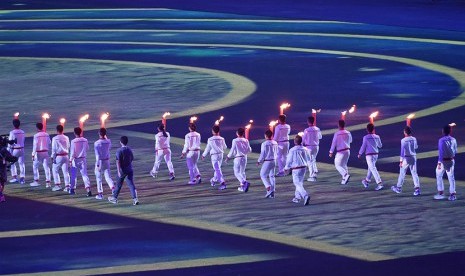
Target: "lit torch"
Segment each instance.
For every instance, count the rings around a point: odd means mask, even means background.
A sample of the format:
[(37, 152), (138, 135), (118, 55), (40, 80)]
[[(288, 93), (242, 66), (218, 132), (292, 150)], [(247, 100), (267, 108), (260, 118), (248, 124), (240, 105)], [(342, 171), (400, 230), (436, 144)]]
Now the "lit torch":
[(415, 113), (411, 113), (413, 114), (409, 114), (406, 118), (406, 125), (410, 127), (411, 125), (411, 119), (415, 117)]
[(42, 119), (43, 129), (46, 133), (46, 127), (47, 119), (51, 118), (49, 117), (51, 116), (47, 113), (45, 113), (42, 115)]
[(61, 126), (64, 128), (66, 120), (65, 118), (61, 118), (59, 121)]
[(278, 125), (278, 120), (274, 121), (271, 121), (269, 124), (270, 131), (274, 132), (274, 128), (277, 123)]
[(457, 126), (456, 125), (456, 123), (450, 123), (449, 125), (451, 128), (451, 132), (452, 134), (453, 127)]
[(354, 112), (355, 112), (356, 109), (356, 105), (353, 105), (349, 110), (349, 112), (350, 114)]
[(14, 113), (14, 119), (18, 119), (20, 114), (21, 113), (18, 112)]
[(342, 112), (341, 113), (341, 120), (345, 120), (345, 117), (347, 113), (347, 110), (346, 110)]
[(317, 119), (317, 113), (321, 112), (321, 109), (315, 110), (317, 109), (312, 109), (312, 115), (314, 118), (314, 126), (316, 126), (316, 121), (317, 123), (316, 117)]
[(374, 124), (374, 122), (375, 116), (376, 118), (379, 112), (377, 111), (372, 113), (371, 113), (369, 117), (370, 123), (373, 124)]
[(162, 123), (164, 126), (165, 130), (167, 129), (166, 127), (167, 123), (167, 119), (166, 117), (172, 114), (169, 113), (171, 112), (165, 112), (162, 116)]
[(84, 125), (85, 121), (89, 119), (89, 114), (86, 114), (80, 118), (79, 121), (79, 126), (81, 129), (81, 137), (83, 137)]
[(284, 111), (285, 109), (290, 107), (291, 105), (288, 103), (284, 103), (280, 105), (280, 115), (284, 115)]
[(221, 123), (224, 119), (224, 116), (222, 116), (217, 120), (215, 121), (215, 125), (218, 126), (220, 125), (220, 121)]
[(199, 118), (195, 116), (191, 116), (193, 117), (190, 117), (190, 123), (195, 123), (195, 121)]
[(245, 137), (248, 141), (249, 137), (250, 129), (252, 125), (253, 121), (254, 120), (249, 120), (249, 124), (245, 126)]
[(101, 128), (105, 128), (105, 123), (108, 118), (110, 115), (107, 111), (106, 113), (102, 114), (100, 118), (101, 126)]
[(303, 137), (304, 133), (305, 132), (300, 132), (299, 131), (298, 136)]

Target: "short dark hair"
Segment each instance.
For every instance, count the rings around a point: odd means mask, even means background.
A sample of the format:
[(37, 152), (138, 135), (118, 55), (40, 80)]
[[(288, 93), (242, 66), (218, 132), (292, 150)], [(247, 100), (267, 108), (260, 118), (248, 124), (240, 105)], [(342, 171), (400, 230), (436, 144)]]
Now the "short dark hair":
[(443, 132), (445, 135), (449, 135), (451, 133), (452, 127), (449, 125), (445, 125), (443, 128)]
[(214, 125), (213, 127), (212, 125), (212, 131), (216, 134), (218, 134), (220, 131), (220, 127), (218, 125)]
[(315, 120), (316, 119), (312, 116), (309, 116), (307, 119), (308, 123), (313, 124), (314, 124)]
[(245, 129), (241, 127), (242, 128), (238, 128), (237, 131), (238, 135), (240, 136), (244, 136), (245, 130)]
[(123, 145), (127, 145), (128, 143), (128, 137), (126, 136), (121, 136), (120, 141)]
[(79, 136), (82, 134), (82, 129), (79, 127), (75, 127), (74, 129), (74, 133)]
[(284, 123), (286, 122), (286, 115), (282, 114), (281, 116), (280, 114), (278, 118), (279, 122)]
[(12, 124), (13, 122), (13, 126), (16, 128), (19, 128), (20, 124), (20, 120), (18, 119), (13, 119)]
[(189, 128), (194, 131), (196, 131), (196, 125), (193, 123), (189, 123)]
[(295, 138), (295, 140), (293, 141), (295, 141), (297, 145), (301, 145), (302, 143), (302, 137), (300, 135), (296, 135)]
[(370, 123), (368, 124), (367, 124), (366, 128), (369, 133), (372, 133), (373, 132), (375, 128), (374, 124)]
[(59, 125), (56, 126), (56, 127), (57, 132), (61, 132), (59, 133), (63, 132), (64, 128), (63, 126), (59, 124)]
[(345, 120), (340, 119), (338, 122), (338, 126), (341, 128), (344, 128), (345, 126)]
[(273, 134), (273, 132), (272, 131), (268, 129), (268, 130), (265, 131), (265, 135), (267, 138), (271, 138)]
[(39, 122), (40, 123), (36, 123), (36, 128), (39, 130), (43, 130), (43, 124)]
[(409, 135), (412, 134), (412, 128), (409, 126), (405, 126), (404, 131), (406, 133)]
[(99, 134), (100, 136), (105, 137), (107, 133), (107, 132), (106, 128), (100, 128), (99, 130)]

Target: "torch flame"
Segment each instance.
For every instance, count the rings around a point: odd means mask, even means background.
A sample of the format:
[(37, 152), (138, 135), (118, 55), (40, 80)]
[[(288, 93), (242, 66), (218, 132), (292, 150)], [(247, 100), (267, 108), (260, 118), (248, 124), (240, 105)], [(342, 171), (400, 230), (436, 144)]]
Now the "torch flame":
[(14, 113), (14, 117), (18, 117), (20, 114), (21, 113), (18, 112)]
[(110, 114), (107, 112), (101, 115), (101, 120), (104, 121), (108, 118)]
[(312, 113), (315, 114), (321, 112), (321, 109), (317, 109), (316, 111), (316, 109), (312, 109)]
[(371, 113), (369, 117), (369, 118), (373, 118), (377, 117), (377, 116), (379, 112), (380, 111), (376, 111), (376, 112)]
[(167, 116), (171, 115), (170, 112), (165, 112), (162, 117), (164, 120)]
[(407, 117), (407, 119), (411, 119), (415, 117), (415, 113), (411, 113), (413, 114), (409, 114)]
[(349, 109), (349, 113), (353, 113), (355, 111), (356, 107), (356, 105), (354, 105)]
[(219, 126), (217, 125), (221, 124), (219, 123), (224, 120), (224, 116), (222, 116), (217, 120), (215, 121), (215, 125)]
[(281, 109), (285, 109), (291, 106), (289, 103), (284, 103), (280, 105), (280, 107)]
[(274, 127), (277, 123), (278, 125), (278, 120), (274, 121), (271, 121), (269, 124), (270, 127)]
[(456, 126), (456, 123), (451, 123), (448, 125), (452, 127)]
[(342, 116), (345, 116), (347, 112), (347, 110), (346, 110), (342, 112), (341, 111)]
[(299, 131), (298, 136), (303, 137), (304, 133), (305, 132), (300, 132)]
[(51, 116), (47, 113), (44, 113), (42, 116), (42, 118), (47, 119), (51, 118), (49, 117)]
[(66, 120), (65, 118), (61, 118), (59, 122), (61, 123), (59, 124), (63, 124), (67, 121)]
[(251, 125), (254, 121), (253, 120), (249, 120), (249, 122)]
[(192, 116), (191, 118), (190, 116), (190, 123), (194, 123), (198, 118), (196, 116)]
[(80, 118), (79, 121), (79, 122), (83, 123), (87, 120), (89, 119), (89, 114), (86, 114)]

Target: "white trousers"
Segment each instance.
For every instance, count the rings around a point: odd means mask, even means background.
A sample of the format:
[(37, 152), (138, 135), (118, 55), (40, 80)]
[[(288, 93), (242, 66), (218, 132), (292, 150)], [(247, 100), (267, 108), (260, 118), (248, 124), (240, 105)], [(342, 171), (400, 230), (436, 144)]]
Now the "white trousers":
[(49, 157), (48, 152), (37, 152), (33, 162), (33, 169), (34, 181), (38, 181), (40, 177), (39, 170), (39, 164), (42, 164), (45, 172), (46, 181), (50, 183), (51, 177), (51, 173), (50, 169), (48, 165)]
[(90, 180), (88, 176), (87, 169), (87, 163), (86, 158), (77, 158), (72, 161), (72, 166), (70, 169), (70, 180), (71, 188), (75, 190), (77, 179), (77, 172), (79, 171), (82, 177), (85, 187), (86, 188), (90, 188)]
[(115, 186), (113, 181), (111, 177), (110, 168), (110, 161), (108, 160), (102, 160), (100, 170), (96, 165), (95, 168), (95, 172), (97, 187), (98, 193), (103, 193), (103, 187), (102, 174), (104, 175), (106, 182), (111, 189), (113, 190)]
[(270, 189), (270, 191), (275, 191), (275, 169), (276, 165), (275, 160), (272, 160), (268, 161), (264, 161), (261, 168), (260, 172), (260, 176), (262, 181), (264, 185), (267, 190)]
[(316, 157), (319, 151), (319, 146), (307, 146), (308, 151), (309, 149), (310, 155), (310, 162), (308, 162), (309, 177), (316, 177), (318, 172), (316, 160)]
[(420, 183), (419, 178), (417, 172), (416, 157), (404, 157), (402, 162), (402, 166), (400, 168), (399, 176), (398, 178), (397, 187), (401, 188), (403, 185), (407, 171), (407, 169), (409, 169), (413, 179), (415, 189), (420, 187)]
[(199, 159), (200, 153), (200, 151), (189, 151), (186, 156), (186, 161), (189, 172), (190, 180), (193, 181), (195, 180), (198, 175), (200, 178), (200, 173), (197, 164)]
[(278, 143), (277, 154), (277, 159), (278, 169), (279, 173), (283, 173), (286, 161), (287, 155), (289, 151), (289, 142), (280, 142)]
[(223, 159), (223, 154), (215, 154), (211, 155), (211, 160), (212, 166), (214, 170), (214, 175), (212, 179), (214, 182), (218, 182), (222, 183), (225, 182), (221, 168)]
[(334, 163), (337, 170), (341, 175), (343, 178), (346, 174), (350, 173), (348, 171), (347, 163), (350, 156), (350, 150), (346, 150), (344, 151), (338, 152), (336, 153)]
[(170, 174), (174, 174), (174, 168), (171, 159), (171, 150), (167, 148), (168, 149), (164, 149), (156, 150), (155, 156), (155, 160), (154, 165), (152, 170), (156, 175), (158, 172), (163, 157), (165, 161), (169, 170)]
[(20, 148), (22, 149), (13, 149), (12, 154), (13, 156), (18, 157), (18, 161), (11, 165), (10, 172), (11, 170), (11, 174), (13, 177), (17, 177), (18, 175), (17, 170), (16, 163), (18, 163), (20, 173), (19, 176), (20, 178), (24, 178), (25, 176), (25, 167), (24, 152), (24, 148)]
[(245, 182), (246, 180), (246, 176), (245, 172), (247, 161), (247, 156), (242, 156), (244, 157), (238, 157), (234, 158), (234, 165), (233, 167), (235, 176), (241, 184)]
[(302, 199), (306, 196), (308, 195), (307, 191), (305, 190), (303, 185), (304, 181), (305, 174), (306, 172), (306, 168), (303, 168), (299, 169), (293, 169), (292, 172), (293, 183), (295, 186), (295, 198)]
[(368, 169), (366, 179), (369, 183), (370, 181), (373, 176), (377, 184), (381, 183), (382, 181), (380, 177), (379, 173), (377, 169), (376, 164), (378, 157), (378, 155), (366, 155), (366, 160), (368, 167)]
[(52, 167), (53, 177), (55, 185), (57, 185), (61, 184), (61, 181), (59, 173), (59, 169), (61, 168), (63, 175), (65, 186), (69, 186), (70, 185), (69, 164), (69, 160), (68, 156), (56, 156)]
[(437, 191), (444, 191), (444, 187), (443, 176), (446, 171), (449, 183), (449, 190), (450, 194), (455, 193), (456, 193), (455, 187), (456, 188), (455, 178), (454, 174), (455, 160), (452, 160), (448, 161), (443, 161), (441, 164), (441, 168), (436, 167)]

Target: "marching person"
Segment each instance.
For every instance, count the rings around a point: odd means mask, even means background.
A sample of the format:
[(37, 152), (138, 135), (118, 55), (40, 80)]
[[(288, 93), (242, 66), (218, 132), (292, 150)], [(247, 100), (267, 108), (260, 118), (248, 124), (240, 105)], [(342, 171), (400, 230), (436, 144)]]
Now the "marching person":
[(260, 176), (263, 183), (266, 189), (266, 193), (265, 198), (274, 198), (275, 190), (275, 172), (277, 153), (278, 143), (272, 139), (273, 134), (271, 130), (266, 130), (264, 136), (266, 140), (261, 144), (261, 150), (260, 155), (257, 161), (258, 166), (262, 164), (260, 172)]
[(210, 180), (212, 188), (216, 184), (214, 183), (219, 182), (220, 183), (219, 190), (223, 190), (226, 189), (226, 184), (223, 176), (222, 169), (221, 169), (224, 151), (227, 149), (227, 146), (224, 138), (220, 136), (220, 128), (217, 124), (212, 127), (212, 137), (208, 138), (207, 145), (202, 155), (202, 161), (209, 153), (214, 171), (214, 175)]
[(317, 179), (317, 175), (318, 171), (316, 161), (316, 157), (318, 153), (319, 149), (319, 143), (322, 138), (321, 130), (316, 126), (314, 124), (316, 119), (312, 116), (307, 117), (307, 122), (309, 127), (304, 130), (304, 134), (302, 138), (303, 140), (303, 145), (310, 151), (310, 155), (311, 159), (308, 166), (309, 172), (309, 177), (307, 181), (315, 182)]
[(252, 151), (248, 139), (244, 138), (245, 130), (244, 128), (238, 128), (236, 133), (237, 138), (233, 139), (231, 148), (226, 158), (226, 162), (234, 157), (234, 164), (233, 168), (234, 170), (234, 174), (240, 183), (240, 186), (238, 187), (238, 191), (243, 192), (248, 192), (250, 184), (247, 180), (246, 177), (245, 171), (247, 163), (247, 154)]
[[(12, 141), (16, 139), (16, 143), (9, 146), (10, 153), (14, 156), (18, 158), (17, 162), (19, 166), (19, 184), (25, 184), (25, 168), (24, 149), (25, 133), (20, 127), (20, 119), (13, 119), (13, 124), (14, 128), (9, 134), (9, 140)], [(13, 183), (18, 183), (18, 175), (17, 168), (15, 163), (13, 163), (10, 168), (12, 179), (8, 182)]]
[(413, 195), (418, 196), (421, 194), (420, 189), (420, 183), (417, 171), (416, 154), (416, 150), (418, 146), (416, 138), (412, 136), (412, 129), (408, 125), (404, 129), (404, 137), (401, 142), (400, 165), (399, 163), (400, 170), (397, 184), (390, 189), (396, 193), (402, 193), (402, 187), (404, 182), (407, 169), (410, 169), (414, 184), (414, 191)]
[(444, 193), (444, 187), (443, 176), (445, 172), (448, 178), (449, 184), (449, 195), (448, 199), (451, 201), (457, 200), (455, 187), (456, 187), (454, 172), (455, 162), (454, 158), (457, 153), (457, 144), (456, 139), (451, 136), (452, 127), (448, 125), (443, 127), (443, 137), (439, 139), (438, 146), (438, 162), (436, 170), (437, 186), (438, 194), (434, 195), (434, 199), (440, 200), (445, 198)]
[(295, 186), (295, 195), (291, 202), (298, 203), (303, 199), (303, 205), (309, 205), (310, 196), (304, 188), (303, 184), (307, 168), (311, 158), (310, 155), (309, 150), (302, 145), (302, 136), (296, 135), (294, 140), (295, 146), (291, 148), (287, 157), (285, 168), (286, 172), (290, 170), (292, 172), (292, 176), (293, 182)]
[(132, 150), (127, 146), (128, 142), (128, 137), (123, 135), (120, 139), (121, 148), (118, 149), (116, 153), (116, 163), (117, 167), (118, 179), (116, 189), (113, 189), (112, 196), (108, 197), (108, 201), (114, 204), (118, 203), (118, 197), (125, 179), (128, 186), (130, 190), (133, 201), (133, 205), (139, 205), (136, 188), (134, 184), (132, 163), (134, 158)]
[(111, 176), (110, 167), (110, 158), (111, 140), (107, 138), (106, 134), (107, 132), (105, 128), (99, 128), (99, 138), (94, 144), (94, 148), (96, 160), (95, 169), (95, 173), (97, 185), (97, 189), (98, 193), (95, 198), (99, 200), (103, 200), (103, 185), (102, 174), (103, 174), (108, 185), (111, 189), (113, 191), (115, 187), (114, 183)]
[(188, 184), (201, 184), (201, 176), (197, 164), (199, 159), (200, 153), (201, 136), (196, 130), (196, 125), (193, 123), (189, 123), (189, 133), (185, 135), (185, 141), (181, 157), (182, 158), (186, 157), (186, 161), (189, 172), (190, 180)]
[(49, 134), (44, 131), (42, 123), (37, 123), (36, 126), (37, 132), (33, 138), (33, 146), (32, 153), (33, 169), (34, 181), (29, 186), (35, 187), (40, 185), (39, 180), (40, 175), (39, 174), (39, 164), (42, 164), (45, 173), (46, 183), (46, 188), (50, 188), (51, 174), (48, 164), (49, 157), (48, 152), (51, 142)]
[(348, 171), (347, 163), (350, 156), (350, 145), (352, 142), (352, 137), (350, 132), (345, 129), (345, 121), (341, 119), (338, 122), (339, 130), (334, 134), (331, 146), (329, 153), (329, 157), (333, 157), (334, 152), (336, 151), (334, 163), (336, 168), (341, 175), (342, 179), (341, 184), (346, 185), (350, 179), (350, 175)]
[(52, 142), (52, 153), (51, 157), (53, 165), (53, 170), (52, 168), (54, 183), (55, 184), (51, 191), (61, 191), (61, 181), (59, 173), (60, 167), (62, 170), (65, 186), (64, 191), (69, 192), (70, 188), (69, 163), (69, 159), (68, 154), (70, 146), (69, 138), (62, 133), (64, 129), (62, 125), (57, 125), (56, 129), (57, 135), (53, 137)]
[(77, 179), (77, 172), (79, 169), (87, 193), (87, 197), (92, 196), (90, 185), (90, 180), (88, 176), (87, 169), (87, 152), (89, 149), (88, 140), (82, 136), (82, 129), (79, 127), (75, 127), (74, 132), (75, 138), (71, 141), (70, 152), (70, 161), (71, 165), (70, 174), (70, 194), (75, 194), (76, 185)]
[(376, 192), (384, 188), (383, 184), (380, 176), (376, 166), (376, 162), (378, 158), (379, 150), (382, 146), (381, 140), (379, 135), (375, 134), (375, 129), (374, 124), (370, 123), (365, 126), (368, 134), (363, 137), (363, 142), (358, 154), (359, 160), (364, 152), (366, 159), (368, 170), (366, 178), (362, 180), (362, 183), (365, 188), (368, 188), (370, 182), (371, 182), (372, 175), (377, 183)]
[(162, 158), (164, 158), (168, 168), (170, 177), (169, 178), (170, 182), (175, 179), (174, 168), (171, 160), (170, 137), (169, 132), (166, 132), (164, 124), (160, 124), (158, 127), (158, 132), (155, 136), (155, 158), (154, 165), (150, 173), (153, 178), (157, 177)]
[(277, 160), (278, 168), (278, 173), (275, 175), (279, 177), (285, 176), (284, 169), (289, 148), (289, 135), (291, 130), (290, 125), (286, 123), (286, 115), (283, 114), (278, 117), (279, 124), (276, 125), (274, 132), (274, 139), (278, 144)]

